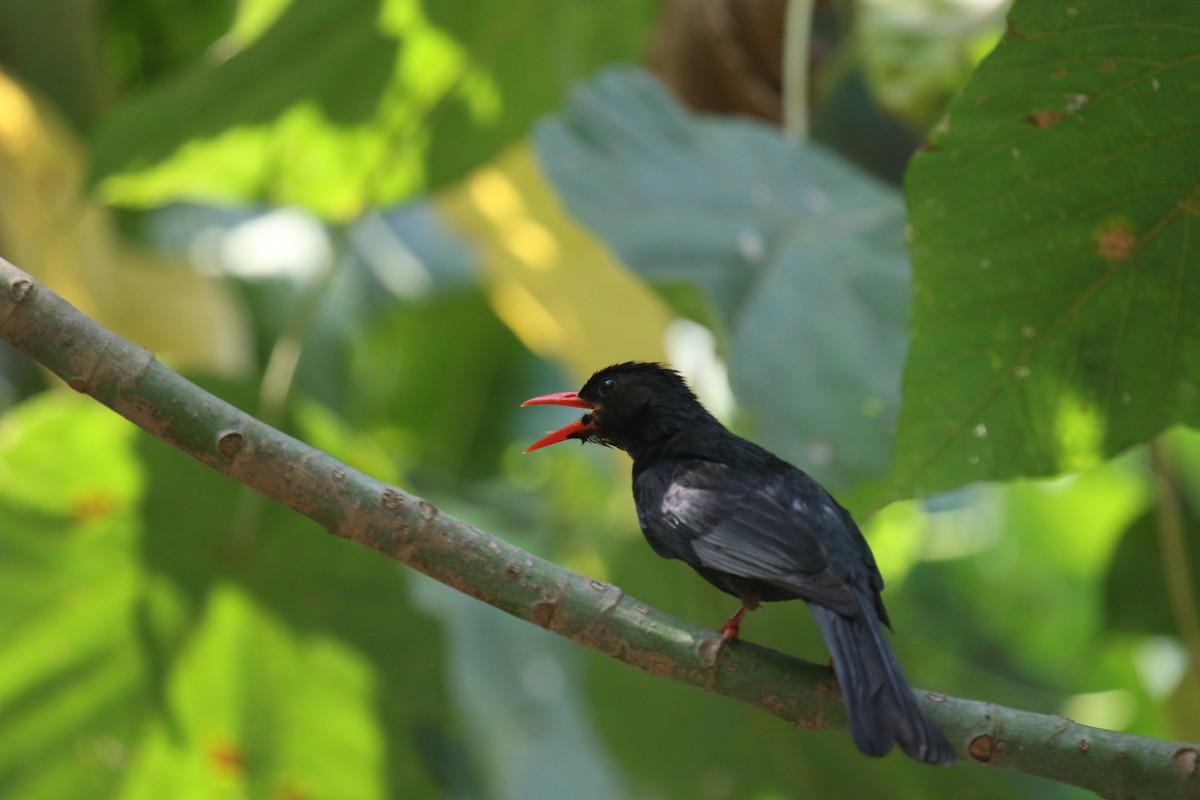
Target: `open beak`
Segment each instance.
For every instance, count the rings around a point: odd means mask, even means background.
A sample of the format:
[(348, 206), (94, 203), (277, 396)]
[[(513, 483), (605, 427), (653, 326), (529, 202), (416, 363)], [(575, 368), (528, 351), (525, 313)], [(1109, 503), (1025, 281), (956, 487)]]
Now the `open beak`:
[[(590, 428), (591, 420), (586, 416), (550, 433), (525, 449), (525, 453), (572, 438), (586, 439), (586, 431)], [(594, 410), (594, 404), (579, 397), (578, 392), (571, 391), (544, 395), (532, 398), (522, 403), (522, 407), (533, 405), (559, 405)]]

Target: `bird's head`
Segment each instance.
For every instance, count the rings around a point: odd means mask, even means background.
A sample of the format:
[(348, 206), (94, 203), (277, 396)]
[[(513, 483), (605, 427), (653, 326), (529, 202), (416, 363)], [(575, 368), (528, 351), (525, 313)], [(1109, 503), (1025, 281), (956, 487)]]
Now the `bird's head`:
[(629, 452), (669, 436), (690, 425), (715, 422), (679, 374), (665, 365), (639, 362), (625, 362), (597, 371), (578, 392), (563, 392), (539, 396), (526, 401), (522, 405), (559, 405), (587, 409), (587, 413), (578, 420), (545, 436), (527, 448), (526, 452), (570, 439), (595, 442), (620, 448)]

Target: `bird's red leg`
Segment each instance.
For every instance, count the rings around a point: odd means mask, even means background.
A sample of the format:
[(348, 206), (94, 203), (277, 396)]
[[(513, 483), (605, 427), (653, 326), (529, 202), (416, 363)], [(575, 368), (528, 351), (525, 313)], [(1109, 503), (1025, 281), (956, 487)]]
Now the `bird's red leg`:
[(757, 607), (757, 603), (748, 603), (744, 600), (739, 610), (726, 621), (721, 630), (721, 636), (724, 643), (738, 638), (739, 634), (740, 623), (747, 612), (753, 610)]

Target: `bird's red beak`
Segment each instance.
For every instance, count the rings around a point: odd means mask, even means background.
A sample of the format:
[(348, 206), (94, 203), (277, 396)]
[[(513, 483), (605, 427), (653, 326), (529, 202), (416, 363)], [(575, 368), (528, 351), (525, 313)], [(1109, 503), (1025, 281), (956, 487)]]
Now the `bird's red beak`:
[[(590, 418), (585, 417), (550, 433), (527, 448), (524, 452), (528, 452), (572, 438), (586, 438), (577, 435), (587, 430), (590, 426)], [(522, 407), (533, 405), (559, 405), (594, 410), (596, 405), (578, 396), (578, 392), (570, 391), (550, 394), (534, 397), (522, 403)]]

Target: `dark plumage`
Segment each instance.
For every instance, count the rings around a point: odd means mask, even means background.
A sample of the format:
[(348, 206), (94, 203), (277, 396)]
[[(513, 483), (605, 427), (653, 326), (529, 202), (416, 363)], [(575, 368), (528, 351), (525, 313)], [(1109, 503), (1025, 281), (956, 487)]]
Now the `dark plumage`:
[(625, 450), (633, 458), (633, 490), (639, 522), (649, 544), (660, 557), (682, 560), (718, 588), (740, 599), (743, 607), (722, 629), (727, 639), (736, 637), (742, 614), (764, 601), (806, 600), (825, 639), (845, 699), (853, 736), (859, 748), (869, 756), (884, 756), (896, 742), (913, 759), (943, 765), (955, 758), (948, 742), (922, 710), (901, 671), (882, 628), (890, 623), (880, 596), (884, 584), (868, 544), (850, 515), (810, 476), (757, 445), (732, 434), (704, 408), (679, 374), (661, 365), (627, 361), (596, 372), (579, 391), (540, 396), (525, 403), (567, 405), (589, 410), (582, 418), (532, 444), (530, 450), (571, 438), (602, 443)]

